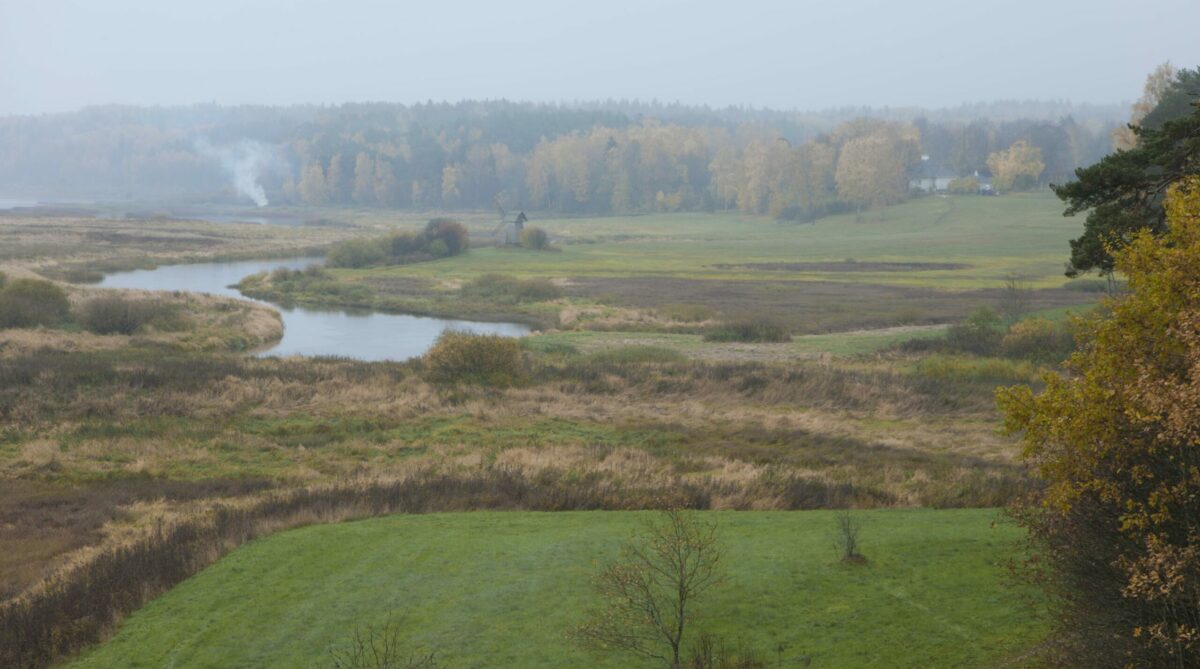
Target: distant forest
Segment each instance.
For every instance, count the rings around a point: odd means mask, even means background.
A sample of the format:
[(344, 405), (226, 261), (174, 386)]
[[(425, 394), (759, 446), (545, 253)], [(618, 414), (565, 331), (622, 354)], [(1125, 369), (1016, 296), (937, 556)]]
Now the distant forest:
[(924, 171), (960, 176), (989, 173), (989, 158), (1012, 149), (1037, 151), (1043, 168), (1024, 183), (1035, 186), (1068, 181), (1076, 167), (1093, 163), (1112, 149), (1111, 135), (1128, 114), (1124, 106), (1094, 106), (1052, 102), (1003, 102), (937, 110), (845, 108), (814, 113), (631, 102), (583, 102), (559, 105), (482, 101), (407, 105), (383, 103), (283, 107), (202, 105), (170, 108), (105, 106), (72, 113), (0, 118), (0, 196), (20, 197), (192, 202), (268, 201), (272, 203), (431, 209), (521, 208), (578, 214), (734, 209), (805, 221), (839, 209), (887, 204), (909, 196), (909, 179)]

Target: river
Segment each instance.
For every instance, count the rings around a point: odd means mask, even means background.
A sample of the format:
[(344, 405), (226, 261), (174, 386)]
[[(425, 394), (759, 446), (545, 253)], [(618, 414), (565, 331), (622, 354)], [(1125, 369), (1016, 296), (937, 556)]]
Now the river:
[[(454, 330), (510, 336), (522, 336), (529, 333), (530, 328), (519, 324), (452, 320), (397, 314), (316, 309), (300, 307), (284, 308), (272, 304), (282, 315), (284, 330), (282, 340), (259, 355), (342, 356), (371, 361), (386, 360), (404, 360), (422, 355), (444, 330)], [(248, 275), (281, 267), (296, 269), (322, 263), (318, 258), (297, 258), (285, 260), (262, 260), (172, 265), (165, 265), (152, 270), (139, 270), (109, 274), (99, 283), (101, 287), (206, 293), (247, 299), (232, 286)]]

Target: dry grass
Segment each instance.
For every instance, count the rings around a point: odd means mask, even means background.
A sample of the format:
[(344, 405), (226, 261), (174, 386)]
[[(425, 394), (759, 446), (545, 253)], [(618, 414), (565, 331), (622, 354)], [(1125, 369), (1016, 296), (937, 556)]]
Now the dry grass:
[(120, 294), (124, 299), (153, 301), (172, 309), (179, 321), (174, 328), (154, 328), (132, 335), (111, 334), (103, 335), (73, 329), (25, 328), (0, 330), (0, 359), (24, 357), (43, 351), (49, 352), (74, 353), (121, 350), (133, 346), (167, 346), (194, 351), (244, 351), (279, 341), (283, 333), (282, 319), (275, 310), (257, 303), (209, 295), (165, 293), (148, 291), (96, 289), (71, 287), (69, 293), (73, 308), (93, 297)]
[(328, 227), (298, 227), (152, 219), (129, 220), (81, 217), (8, 215), (0, 215), (0, 266), (6, 272), (34, 272), (48, 278), (63, 279), (74, 270), (108, 271), (152, 267), (159, 264), (305, 255), (321, 251), (337, 242), (363, 233), (357, 230)]

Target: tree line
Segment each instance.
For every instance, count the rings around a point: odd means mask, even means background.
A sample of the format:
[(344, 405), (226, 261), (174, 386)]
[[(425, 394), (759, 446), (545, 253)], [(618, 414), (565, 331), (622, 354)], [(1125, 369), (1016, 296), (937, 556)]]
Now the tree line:
[(591, 214), (730, 209), (785, 218), (809, 219), (830, 211), (892, 203), (908, 197), (908, 179), (923, 155), (944, 170), (960, 176), (989, 171), (989, 158), (1019, 142), (1038, 151), (1044, 166), (1031, 185), (1070, 180), (1073, 169), (1093, 162), (1110, 150), (1116, 118), (1103, 109), (1065, 107), (1091, 116), (1049, 119), (1046, 105), (1031, 107), (1029, 119), (966, 118), (951, 113), (914, 111), (904, 120), (899, 111), (850, 109), (815, 114), (628, 103), (545, 105), (493, 101), (411, 105), (377, 103), (334, 106), (137, 108), (100, 106), (69, 114), (0, 118), (0, 179), (17, 194), (100, 198), (217, 200), (237, 198), (232, 177), (251, 176), (274, 203), (428, 209), (513, 207)]

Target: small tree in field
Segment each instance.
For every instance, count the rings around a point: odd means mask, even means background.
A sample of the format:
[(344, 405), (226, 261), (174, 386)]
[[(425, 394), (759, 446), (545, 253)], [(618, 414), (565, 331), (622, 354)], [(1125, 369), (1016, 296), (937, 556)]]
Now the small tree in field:
[(617, 649), (661, 661), (673, 669), (681, 668), (681, 651), (695, 602), (719, 581), (721, 552), (714, 525), (699, 518), (695, 512), (672, 509), (664, 512), (624, 546), (618, 559), (595, 578), (594, 588), (604, 603), (590, 612), (589, 619), (575, 630), (574, 637), (584, 645), (601, 650)]
[(328, 658), (321, 669), (437, 669), (438, 665), (434, 653), (411, 653), (407, 651), (401, 635), (401, 628), (395, 623), (389, 622), (379, 627), (371, 625), (357, 629), (347, 644), (330, 649)]
[(836, 528), (834, 544), (838, 551), (842, 562), (855, 563), (865, 562), (865, 558), (859, 551), (859, 538), (861, 526), (857, 519), (847, 510), (839, 513), (836, 517)]

